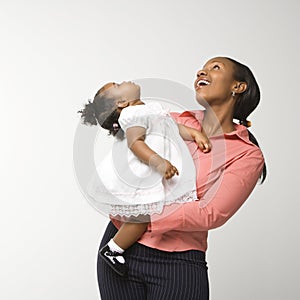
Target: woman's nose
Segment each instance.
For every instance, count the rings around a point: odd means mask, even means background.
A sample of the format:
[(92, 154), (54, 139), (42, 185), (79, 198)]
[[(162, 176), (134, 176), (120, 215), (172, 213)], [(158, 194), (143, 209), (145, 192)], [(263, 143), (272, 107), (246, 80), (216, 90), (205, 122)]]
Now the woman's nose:
[(207, 73), (203, 68), (201, 71), (200, 69), (197, 73), (197, 77), (203, 76), (207, 75)]

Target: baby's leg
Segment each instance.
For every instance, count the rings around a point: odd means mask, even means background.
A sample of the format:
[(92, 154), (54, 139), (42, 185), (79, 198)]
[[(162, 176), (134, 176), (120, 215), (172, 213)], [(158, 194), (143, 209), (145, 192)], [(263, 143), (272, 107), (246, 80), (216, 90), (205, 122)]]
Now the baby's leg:
[[(129, 218), (127, 222), (123, 224), (114, 237), (109, 241), (107, 245), (100, 249), (99, 254), (111, 268), (121, 276), (126, 276), (127, 272), (127, 267), (125, 264), (125, 260), (123, 256), (123, 252), (137, 241), (143, 234), (146, 230), (148, 225), (149, 216), (141, 216), (141, 218)], [(143, 223), (139, 223), (136, 221), (141, 221), (142, 219)]]
[(146, 230), (148, 226), (148, 223), (135, 223), (127, 222), (129, 223), (124, 223), (114, 237), (113, 240), (118, 246), (124, 250), (125, 250), (135, 243), (143, 234)]

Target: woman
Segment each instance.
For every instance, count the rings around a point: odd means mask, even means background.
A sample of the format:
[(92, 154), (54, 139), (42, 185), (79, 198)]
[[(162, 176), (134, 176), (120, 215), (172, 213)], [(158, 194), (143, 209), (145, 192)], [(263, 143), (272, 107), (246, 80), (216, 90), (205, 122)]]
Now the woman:
[[(121, 299), (139, 300), (144, 299), (188, 299), (207, 300), (209, 296), (209, 288), (205, 255), (207, 244), (208, 230), (221, 226), (234, 214), (249, 196), (261, 176), (262, 183), (266, 175), (266, 170), (262, 153), (254, 137), (247, 129), (249, 125), (247, 117), (258, 105), (260, 98), (259, 88), (253, 75), (249, 68), (229, 58), (219, 57), (209, 60), (197, 74), (195, 82), (196, 98), (198, 102), (206, 107), (205, 111), (197, 111), (172, 114), (176, 122), (197, 129), (203, 128), (209, 137), (212, 148), (211, 153), (204, 153), (192, 142), (188, 142), (188, 146), (193, 158), (197, 171), (197, 192), (199, 201), (182, 204), (172, 213), (163, 218), (152, 220), (141, 239), (126, 251), (126, 259), (129, 263), (130, 267), (127, 279), (117, 275), (99, 259), (97, 267), (99, 288), (102, 300), (110, 299), (114, 300)], [(109, 241), (121, 225), (118, 221), (112, 220), (107, 228), (101, 243), (100, 248)], [(234, 124), (233, 119), (240, 119), (240, 125)]]

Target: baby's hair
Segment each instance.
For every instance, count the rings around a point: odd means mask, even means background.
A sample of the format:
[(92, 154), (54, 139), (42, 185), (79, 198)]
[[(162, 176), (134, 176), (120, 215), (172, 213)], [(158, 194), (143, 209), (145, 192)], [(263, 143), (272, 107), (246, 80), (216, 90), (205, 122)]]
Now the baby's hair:
[(116, 100), (108, 97), (102, 93), (103, 89), (102, 87), (96, 94), (93, 101), (89, 100), (87, 104), (85, 104), (83, 110), (78, 111), (81, 115), (82, 123), (86, 125), (93, 126), (99, 125), (104, 129), (108, 130), (109, 134), (114, 136), (119, 139), (124, 139), (124, 133), (118, 121), (120, 113), (117, 109), (116, 104)]
[(88, 100), (88, 103), (83, 106), (85, 106), (83, 110), (80, 110), (76, 113), (81, 113), (81, 117), (82, 121), (83, 124), (93, 126), (91, 125), (95, 125), (99, 124), (97, 122), (96, 114), (94, 106), (94, 103), (91, 102), (91, 100)]

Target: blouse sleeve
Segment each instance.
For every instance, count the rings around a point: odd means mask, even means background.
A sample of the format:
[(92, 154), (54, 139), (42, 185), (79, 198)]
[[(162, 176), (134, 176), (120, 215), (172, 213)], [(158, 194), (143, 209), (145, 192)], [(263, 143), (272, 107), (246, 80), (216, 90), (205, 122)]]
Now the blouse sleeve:
[(145, 107), (137, 106), (129, 106), (122, 110), (122, 111), (118, 120), (120, 125), (125, 133), (128, 128), (135, 127), (139, 127), (148, 128), (148, 120), (147, 115), (143, 108)]
[(206, 206), (200, 208), (199, 201), (190, 202), (183, 204), (170, 215), (166, 217), (154, 221), (149, 225), (149, 229), (154, 234), (159, 234), (164, 232), (173, 230), (184, 231), (206, 231), (210, 229), (216, 228), (224, 224), (242, 205), (251, 193), (257, 183), (263, 169), (264, 161), (262, 154), (259, 148), (253, 146), (253, 150), (248, 152), (225, 169), (223, 179), (218, 189), (211, 200)]

